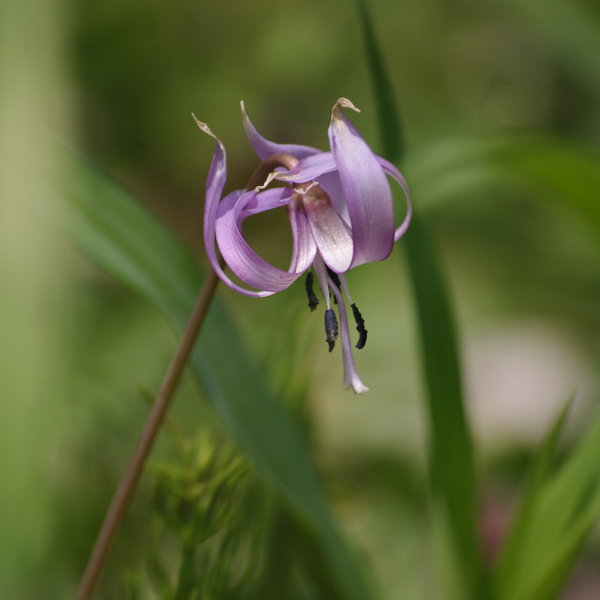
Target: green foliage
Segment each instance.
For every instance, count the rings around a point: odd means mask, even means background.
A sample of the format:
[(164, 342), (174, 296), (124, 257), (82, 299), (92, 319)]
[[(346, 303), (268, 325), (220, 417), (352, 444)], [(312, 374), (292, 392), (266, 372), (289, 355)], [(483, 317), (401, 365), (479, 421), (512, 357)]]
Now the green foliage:
[[(433, 145), (427, 150), (412, 158), (408, 169), (414, 176), (411, 180), (426, 204), (431, 205), (474, 189), (523, 189), (534, 197), (559, 206), (564, 214), (579, 218), (600, 241), (600, 206), (596, 199), (600, 184), (600, 154), (595, 146), (555, 138), (518, 134), (484, 136), (468, 140), (451, 140)], [(552, 600), (564, 586), (589, 531), (600, 512), (598, 425), (594, 425), (572, 452), (559, 472), (551, 476), (549, 467), (566, 415), (565, 407), (538, 452), (529, 485), (494, 577), (494, 594), (500, 600)], [(428, 176), (433, 170), (435, 178)]]
[(392, 162), (399, 161), (403, 156), (404, 152), (401, 126), (390, 80), (379, 48), (370, 13), (365, 0), (357, 0), (358, 10), (365, 47), (365, 51), (377, 106), (377, 115), (381, 142), (384, 149), (384, 155)]
[(565, 416), (563, 411), (539, 451), (532, 473), (531, 481), (497, 575), (497, 599), (502, 600), (552, 600), (561, 590), (585, 539), (600, 511), (600, 465), (598, 461), (600, 450), (600, 418), (596, 417), (586, 434), (582, 437), (555, 473), (549, 471), (550, 462)]
[(555, 458), (556, 449), (572, 403), (572, 398), (562, 410), (536, 454), (527, 486), (523, 492), (523, 496), (518, 514), (514, 517), (510, 533), (506, 538), (501, 556), (496, 567), (495, 578), (495, 583), (500, 589), (496, 591), (498, 598), (511, 597), (514, 592), (514, 581), (517, 577), (518, 570), (523, 567), (522, 555), (525, 545), (525, 540), (532, 516), (535, 512), (535, 506), (538, 501), (544, 485), (548, 481)]
[[(218, 452), (208, 446), (181, 447), (182, 462), (155, 465), (157, 513), (153, 524), (156, 542), (147, 569), (159, 598), (318, 597), (362, 600), (371, 597), (364, 575), (336, 532), (302, 432), (260, 372), (221, 305), (216, 300), (190, 365), (216, 412), (278, 498), (266, 514), (250, 523), (245, 461), (236, 453)], [(551, 201), (581, 218), (600, 238), (600, 154), (595, 146), (544, 136), (511, 132), (422, 142), (419, 151), (403, 155), (404, 139), (392, 91), (368, 7), (360, 0), (358, 8), (374, 90), (383, 152), (391, 161), (402, 164), (417, 205), (414, 221), (403, 244), (414, 292), (425, 383), (434, 510), (441, 506), (442, 527), (447, 531), (460, 582), (468, 600), (486, 599), (488, 593), (477, 529), (477, 493), (473, 445), (463, 403), (458, 341), (442, 263), (423, 214), (426, 209), (477, 190), (518, 190), (544, 202)], [(564, 409), (536, 455), (529, 484), (500, 561), (493, 571), (491, 595), (497, 600), (552, 600), (563, 586), (600, 508), (600, 422), (596, 422), (556, 469), (554, 454), (567, 415)], [(94, 263), (148, 300), (165, 315), (177, 333), (181, 333), (202, 280), (195, 261), (176, 238), (120, 188), (72, 153), (67, 154), (72, 168), (60, 188), (69, 201), (69, 227), (73, 238)], [(136, 152), (153, 147), (160, 165), (175, 153), (162, 150), (164, 138), (151, 136), (150, 123), (172, 131), (167, 115), (183, 113), (178, 103), (189, 94), (168, 93), (173, 99), (160, 118), (147, 106), (137, 114), (129, 143)], [(278, 45), (262, 30), (272, 70), (294, 81), (298, 93), (314, 95), (314, 78), (296, 77), (287, 63), (292, 52), (277, 51)], [(585, 18), (586, 42), (573, 36), (574, 28), (566, 28), (562, 43), (576, 44), (581, 72), (597, 72), (597, 63), (588, 59), (595, 23)], [(190, 69), (186, 77), (211, 95), (209, 102), (221, 106), (223, 91)], [(249, 52), (240, 63), (231, 47), (212, 70), (228, 74), (225, 90), (235, 78), (226, 67), (251, 61)], [(424, 102), (422, 130), (455, 120), (446, 106), (433, 117)], [(177, 577), (158, 547), (171, 535), (178, 541)], [(303, 129), (276, 115), (273, 127), (285, 142), (289, 131)], [(195, 42), (194, 63), (209, 38), (190, 27), (187, 33)], [(328, 55), (320, 61), (323, 80), (337, 90)], [(125, 89), (130, 88), (136, 99), (155, 96), (125, 77)], [(133, 574), (126, 585), (130, 599), (141, 597), (139, 580)], [(439, 87), (433, 95), (429, 89), (414, 98), (435, 97), (434, 103), (451, 105)], [(326, 35), (307, 37), (298, 22), (292, 29), (298, 40), (329, 39)], [(435, 46), (436, 25), (420, 34)], [(248, 48), (252, 39), (244, 16), (239, 16)], [(145, 60), (145, 78), (154, 74), (156, 61)], [(302, 7), (296, 16), (311, 26), (328, 20), (301, 17)], [(131, 102), (122, 105), (124, 123), (131, 119)], [(98, 69), (79, 67), (90, 79), (98, 78)], [(205, 26), (217, 35), (212, 18), (203, 18)], [(266, 103), (267, 110), (279, 105), (279, 97)], [(99, 79), (90, 88), (106, 93)], [(553, 23), (563, 32), (562, 20), (553, 15)], [(534, 4), (526, 2), (528, 14), (535, 15)], [(116, 138), (124, 129), (112, 123)], [(284, 20), (277, 31), (291, 31)], [(420, 73), (427, 58), (413, 68)], [(299, 382), (287, 380), (287, 385), (301, 388)], [(125, 26), (120, 38), (130, 40)], [(120, 53), (135, 64), (130, 52)], [(400, 23), (395, 36), (403, 38)], [(311, 62), (302, 57), (303, 69)], [(271, 81), (272, 90), (283, 88)], [(435, 2), (425, 10), (435, 12)], [(113, 80), (108, 68), (106, 80)]]
[[(486, 593), (476, 526), (476, 503), (472, 445), (462, 400), (459, 361), (451, 311), (438, 258), (418, 208), (404, 243), (417, 302), (425, 375), (428, 389), (431, 451), (430, 462), (434, 489), (443, 500), (460, 569), (467, 581), (466, 595), (471, 598), (484, 598)], [(565, 407), (538, 453), (530, 484), (495, 576), (495, 595), (500, 600), (552, 600), (561, 589), (588, 531), (600, 512), (599, 425), (594, 426), (556, 475), (550, 477), (550, 465), (566, 416)], [(467, 186), (512, 186), (560, 201), (570, 210), (583, 216), (596, 232), (600, 233), (600, 211), (596, 196), (600, 185), (600, 155), (595, 148), (554, 140), (515, 135), (481, 137), (476, 140), (439, 144), (422, 152), (409, 166), (411, 187), (418, 192), (416, 202), (450, 197), (454, 193), (464, 193)], [(370, 68), (378, 106), (384, 153), (390, 160), (398, 161), (401, 156), (400, 132), (397, 123), (390, 83), (385, 72), (365, 4), (359, 1)]]
[(558, 203), (569, 211), (585, 220), (595, 235), (600, 237), (600, 205), (597, 200), (597, 191), (600, 187), (600, 152), (597, 146), (556, 137), (520, 133), (516, 132), (434, 142), (408, 158), (405, 170), (409, 175), (412, 188), (418, 190), (418, 199), (428, 208), (473, 191), (494, 189), (509, 190), (516, 189), (523, 190), (542, 201)]
[(178, 425), (172, 422), (169, 434), (179, 455), (173, 460), (150, 463), (149, 469), (154, 478), (154, 509), (151, 524), (152, 540), (146, 563), (144, 579), (139, 572), (128, 573), (124, 580), (123, 591), (133, 598), (140, 597), (143, 584), (148, 581), (156, 597), (162, 600), (260, 600), (283, 597), (292, 600), (305, 600), (309, 598), (337, 599), (342, 597), (336, 588), (314, 540), (281, 502), (277, 500), (253, 474), (249, 463), (230, 442), (217, 441), (208, 430), (201, 430), (191, 442), (184, 438)]
[(428, 392), (427, 396), (430, 433), (430, 469), (434, 491), (444, 506), (443, 520), (448, 522), (452, 542), (452, 551), (457, 553), (459, 566), (469, 597), (481, 597), (483, 584), (481, 558), (476, 520), (477, 516), (477, 504), (472, 441), (463, 405), (459, 358), (453, 319), (441, 269), (435, 247), (422, 218), (417, 213), (406, 236), (405, 246), (409, 269), (412, 278), (419, 319), (419, 330), (424, 373)]
[[(210, 440), (210, 433), (201, 430), (193, 444), (187, 444), (187, 452), (183, 459), (173, 463), (166, 462), (149, 465), (156, 481), (153, 551), (148, 562), (148, 573), (156, 593), (161, 600), (187, 600), (193, 598), (235, 598), (248, 593), (259, 564), (260, 554), (257, 544), (257, 528), (246, 494), (249, 465), (231, 446), (218, 448)], [(179, 542), (180, 556), (176, 586), (172, 588), (167, 568), (161, 560), (160, 553), (166, 530)]]
[[(281, 496), (312, 539), (327, 566), (326, 573), (340, 598), (363, 600), (370, 597), (363, 573), (356, 568), (351, 555), (333, 526), (324, 494), (310, 459), (308, 449), (296, 423), (272, 394), (217, 299), (213, 304), (191, 358), (191, 369), (205, 390), (217, 413), (266, 480)], [(178, 240), (161, 223), (135, 202), (129, 194), (73, 153), (66, 152), (70, 168), (59, 189), (69, 203), (69, 228), (71, 235), (81, 249), (95, 264), (140, 294), (162, 311), (176, 331), (182, 332), (200, 286), (201, 277), (194, 261)]]
[[(477, 506), (472, 441), (463, 403), (459, 357), (453, 315), (436, 249), (420, 213), (417, 197), (417, 205), (410, 228), (403, 242), (413, 285), (418, 319), (424, 376), (426, 382), (429, 420), (430, 470), (434, 491), (444, 507), (444, 519), (449, 523), (452, 550), (458, 557), (458, 562), (467, 596), (474, 599), (484, 597), (481, 558), (476, 524)], [(366, 49), (375, 92), (385, 156), (397, 164), (402, 157), (401, 133), (390, 82), (381, 57), (366, 6), (362, 0), (359, 4), (363, 20)]]

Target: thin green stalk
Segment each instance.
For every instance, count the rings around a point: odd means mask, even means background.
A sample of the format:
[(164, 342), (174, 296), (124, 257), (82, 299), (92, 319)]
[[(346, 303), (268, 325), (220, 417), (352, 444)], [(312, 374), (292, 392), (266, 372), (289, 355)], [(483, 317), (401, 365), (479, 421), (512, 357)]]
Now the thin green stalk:
[(212, 269), (207, 275), (178, 347), (173, 358), (126, 470), (113, 497), (98, 535), (78, 590), (77, 600), (91, 600), (111, 548), (151, 450), (203, 323), (219, 280)]
[[(478, 508), (472, 437), (463, 402), (459, 351), (452, 309), (438, 252), (417, 204), (414, 209), (411, 225), (403, 240), (409, 271), (413, 286), (420, 337), (423, 371), (425, 383), (430, 435), (430, 471), (433, 488), (443, 507), (450, 532), (452, 545), (466, 590), (466, 597), (472, 600), (482, 600), (487, 595), (477, 523)], [(391, 82), (380, 51), (366, 0), (358, 0), (358, 8), (365, 46), (365, 51), (376, 103), (384, 157), (398, 165), (403, 155), (402, 133)]]

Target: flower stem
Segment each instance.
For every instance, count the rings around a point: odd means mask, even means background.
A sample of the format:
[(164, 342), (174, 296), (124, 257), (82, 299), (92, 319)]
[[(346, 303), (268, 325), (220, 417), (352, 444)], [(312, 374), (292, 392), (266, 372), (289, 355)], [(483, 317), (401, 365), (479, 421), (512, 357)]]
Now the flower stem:
[(77, 600), (91, 600), (103, 568), (125, 513), (136, 488), (146, 460), (150, 452), (164, 417), (169, 406), (208, 310), (219, 280), (214, 271), (210, 270), (206, 278), (182, 337), (162, 384), (126, 470), (112, 499), (89, 559), (78, 590)]

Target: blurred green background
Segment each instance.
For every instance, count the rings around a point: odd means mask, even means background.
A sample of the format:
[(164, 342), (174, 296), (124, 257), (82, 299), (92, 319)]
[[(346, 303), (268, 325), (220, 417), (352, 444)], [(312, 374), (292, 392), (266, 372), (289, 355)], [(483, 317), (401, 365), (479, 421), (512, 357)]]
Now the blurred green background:
[[(190, 2), (3, 0), (0, 15), (0, 598), (72, 598), (103, 514), (148, 412), (138, 386), (158, 387), (177, 343), (161, 316), (82, 258), (62, 232), (63, 208), (44, 175), (61, 169), (51, 138), (56, 134), (138, 195), (207, 264), (202, 241), (203, 188), (215, 145), (192, 123), (191, 112), (210, 126), (228, 150), (228, 191), (244, 187), (258, 163), (243, 132), (239, 103), (243, 99), (253, 124), (268, 139), (326, 148), (330, 110), (338, 97), (349, 97), (363, 112), (351, 119), (378, 152), (374, 107), (354, 2), (320, 1)], [(514, 487), (532, 448), (568, 394), (577, 391), (572, 430), (576, 432), (597, 401), (600, 348), (600, 251), (591, 227), (552, 199), (520, 190), (479, 186), (477, 171), (422, 200), (419, 185), (437, 174), (421, 172), (428, 157), (457, 152), (463, 138), (531, 130), (596, 148), (600, 140), (600, 4), (591, 0), (419, 1), (372, 0), (372, 13), (402, 113), (407, 152), (405, 174), (417, 205), (427, 210), (448, 274), (462, 340), (466, 388), (485, 481), (482, 513), (492, 541), (500, 534), (514, 499)], [(348, 274), (352, 294), (366, 321), (370, 343), (356, 355), (358, 369), (370, 392), (362, 397), (343, 390), (341, 352), (327, 353), (320, 313), (309, 314), (302, 283), (262, 301), (243, 297), (222, 286), (218, 291), (270, 381), (304, 422), (341, 528), (374, 570), (384, 598), (426, 598), (430, 551), (426, 538), (423, 408), (413, 313), (400, 242), (388, 261), (361, 267)], [(138, 569), (145, 557), (151, 483), (148, 477), (140, 489), (109, 562), (100, 597), (117, 597), (122, 570)], [(284, 213), (264, 215), (248, 222), (247, 238), (262, 256), (283, 267), (291, 254)], [(190, 436), (200, 428), (220, 430), (214, 415), (191, 381), (185, 381), (173, 408)], [(600, 596), (600, 540), (594, 536), (564, 598)], [(156, 455), (170, 455), (169, 443), (161, 439)]]

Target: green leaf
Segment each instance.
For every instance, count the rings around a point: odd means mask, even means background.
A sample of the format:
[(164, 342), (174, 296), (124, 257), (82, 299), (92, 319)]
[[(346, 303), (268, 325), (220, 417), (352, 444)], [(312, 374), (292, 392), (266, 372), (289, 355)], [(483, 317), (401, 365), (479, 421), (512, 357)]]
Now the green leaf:
[(495, 574), (496, 598), (513, 598), (515, 593), (516, 580), (520, 576), (521, 557), (533, 515), (543, 487), (548, 479), (555, 456), (556, 448), (566, 420), (573, 398), (570, 398), (564, 406), (540, 447), (533, 463), (528, 483), (524, 491), (520, 508), (514, 520), (509, 534), (507, 535)]
[[(350, 600), (366, 600), (372, 596), (364, 578), (332, 524), (326, 498), (310, 459), (310, 454), (298, 427), (277, 399), (273, 396), (218, 300), (214, 300), (191, 358), (191, 369), (204, 388), (217, 413), (241, 446), (252, 458), (258, 471), (280, 494), (315, 541), (339, 597)], [(65, 159), (69, 167), (66, 178), (60, 184), (59, 191), (68, 201), (69, 230), (72, 237), (83, 252), (99, 267), (138, 293), (161, 310), (179, 334), (183, 331), (202, 283), (202, 279), (195, 262), (175, 236), (119, 186), (108, 179), (74, 153), (66, 151)]]
[(429, 145), (411, 156), (405, 167), (405, 174), (411, 183), (411, 187), (418, 191), (418, 198), (427, 207), (459, 197), (474, 189), (511, 189), (517, 187), (543, 199), (559, 202), (574, 211), (592, 227), (596, 235), (600, 235), (600, 205), (596, 191), (600, 188), (600, 151), (597, 146), (548, 136), (535, 136), (518, 133), (509, 133), (448, 140)]
[[(479, 538), (476, 523), (477, 514), (476, 487), (472, 439), (465, 413), (461, 386), (460, 363), (454, 322), (441, 265), (435, 247), (419, 209), (420, 199), (415, 197), (416, 206), (412, 222), (403, 242), (413, 285), (418, 316), (424, 374), (426, 382), (430, 431), (430, 468), (434, 490), (443, 502), (451, 536), (451, 541), (464, 582), (467, 596), (479, 600), (485, 595)], [(372, 78), (378, 112), (384, 156), (393, 162), (399, 163), (402, 149), (400, 125), (391, 85), (376, 40), (368, 10), (364, 1), (358, 0), (368, 62)]]
[(515, 600), (519, 599), (526, 600), (552, 600), (557, 596), (563, 587), (570, 573), (591, 528), (600, 514), (600, 489), (597, 489), (593, 498), (568, 529), (538, 564), (532, 566), (532, 570), (526, 587), (520, 594), (510, 597)]
[(400, 122), (394, 97), (391, 82), (387, 74), (381, 53), (379, 49), (370, 13), (364, 0), (358, 0), (358, 8), (360, 21), (365, 44), (366, 55), (377, 106), (377, 112), (380, 134), (385, 157), (392, 162), (400, 160), (403, 154), (403, 147)]
[[(472, 190), (499, 189), (524, 191), (545, 202), (554, 203), (579, 217), (600, 241), (600, 204), (597, 199), (600, 186), (600, 150), (590, 144), (553, 137), (518, 133), (504, 133), (459, 140), (448, 140), (431, 145), (412, 157), (404, 172), (418, 196), (428, 206), (462, 196)], [(600, 425), (594, 426), (558, 474), (549, 480), (544, 476), (561, 422), (560, 417), (556, 429), (547, 440), (538, 459), (537, 470), (495, 576), (495, 587), (497, 600), (541, 600), (553, 598), (565, 582), (587, 533), (598, 513), (600, 493), (597, 489), (600, 467), (597, 458), (600, 452)]]
[(452, 314), (438, 257), (424, 221), (417, 212), (405, 237), (404, 244), (418, 312), (422, 359), (427, 390), (428, 409), (430, 428), (430, 468), (434, 490), (443, 501), (455, 551), (471, 597), (482, 598), (482, 587), (479, 540), (476, 525), (477, 504), (472, 441), (463, 405), (458, 350)]
[(500, 585), (498, 600), (551, 600), (564, 584), (587, 534), (600, 512), (600, 464), (598, 460), (600, 453), (600, 418), (598, 416), (586, 434), (571, 452), (563, 465), (555, 475), (545, 481), (542, 488), (536, 496), (529, 511), (529, 521), (523, 529), (508, 584)]

